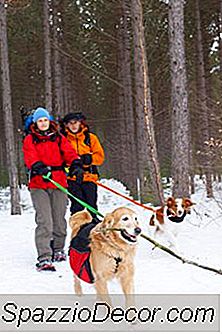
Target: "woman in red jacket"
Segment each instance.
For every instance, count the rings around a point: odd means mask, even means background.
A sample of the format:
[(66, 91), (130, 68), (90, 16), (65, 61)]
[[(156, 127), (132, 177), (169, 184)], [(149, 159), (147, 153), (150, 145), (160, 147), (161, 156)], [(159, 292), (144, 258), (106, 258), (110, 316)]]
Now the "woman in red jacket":
[[(64, 169), (64, 165), (75, 166), (76, 161), (78, 165), (79, 158), (76, 152), (65, 137), (59, 133), (56, 123), (50, 120), (50, 115), (46, 109), (38, 107), (33, 116), (33, 124), (31, 127), (31, 132), (24, 140), (23, 148), (24, 156), (24, 161), (30, 172), (29, 187), (34, 208), (36, 212), (36, 222), (37, 226), (35, 232), (35, 239), (38, 255), (38, 262), (36, 265), (38, 270), (50, 270), (55, 271), (55, 267), (52, 263), (52, 256), (55, 261), (61, 261), (66, 259), (64, 248), (67, 226), (65, 216), (67, 201), (67, 196), (47, 179), (44, 179), (44, 175), (49, 175), (55, 181), (59, 183), (64, 187), (67, 187), (66, 175)], [(53, 249), (52, 251), (51, 242), (53, 239)]]

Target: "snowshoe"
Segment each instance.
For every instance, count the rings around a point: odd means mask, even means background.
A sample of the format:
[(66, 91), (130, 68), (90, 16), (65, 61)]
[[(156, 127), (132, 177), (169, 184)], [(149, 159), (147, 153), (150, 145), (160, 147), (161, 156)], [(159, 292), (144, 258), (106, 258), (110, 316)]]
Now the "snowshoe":
[(37, 270), (38, 271), (56, 271), (55, 267), (54, 266), (51, 261), (52, 260), (47, 259), (45, 260), (40, 261), (36, 264)]
[(66, 255), (64, 251), (58, 251), (56, 252), (55, 250), (53, 258), (53, 262), (59, 262), (66, 261)]

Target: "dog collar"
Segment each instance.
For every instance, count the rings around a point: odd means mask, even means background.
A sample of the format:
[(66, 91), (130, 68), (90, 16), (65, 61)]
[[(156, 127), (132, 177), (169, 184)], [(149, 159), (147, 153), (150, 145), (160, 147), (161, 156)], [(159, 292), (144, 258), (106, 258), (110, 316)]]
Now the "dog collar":
[(177, 216), (171, 216), (171, 213), (169, 209), (167, 209), (167, 216), (170, 221), (177, 223), (181, 223), (184, 219), (186, 215), (186, 211), (184, 211), (183, 215), (179, 217)]

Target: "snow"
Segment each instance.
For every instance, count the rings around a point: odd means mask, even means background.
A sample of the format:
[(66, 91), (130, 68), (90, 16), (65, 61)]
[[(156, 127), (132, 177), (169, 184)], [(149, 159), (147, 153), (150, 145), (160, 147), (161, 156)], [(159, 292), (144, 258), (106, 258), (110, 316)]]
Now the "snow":
[[(37, 294), (43, 293), (52, 294), (57, 293), (62, 294), (66, 293), (73, 294), (73, 275), (68, 263), (56, 263), (57, 272), (38, 272), (34, 269), (37, 255), (34, 242), (34, 233), (35, 229), (34, 212), (28, 190), (24, 185), (21, 190), (21, 201), (23, 209), (23, 215), (10, 216), (9, 189), (0, 189), (0, 212), (1, 216), (0, 231), (1, 236), (0, 241), (1, 256), (0, 261), (1, 280), (0, 293), (9, 294), (28, 294), (32, 293)], [(160, 249), (153, 249), (153, 244), (140, 237), (135, 262), (136, 266), (135, 277), (135, 290), (136, 294), (185, 293), (222, 293), (221, 275), (187, 264), (183, 263)], [(186, 217), (186, 221), (181, 228), (181, 232), (178, 237), (179, 252), (183, 257), (222, 270), (222, 249), (221, 245), (222, 235), (222, 184), (214, 184), (215, 199), (207, 199), (205, 193), (205, 187), (202, 181), (196, 178), (196, 192), (191, 198), (196, 204), (191, 214)], [(143, 233), (152, 237), (152, 229), (148, 223), (152, 212), (139, 207), (100, 187), (98, 203), (100, 212), (105, 214), (120, 206), (127, 206), (132, 208), (138, 213)], [(126, 188), (119, 182), (115, 180), (101, 180), (104, 184), (126, 196), (130, 196)], [(122, 293), (116, 280), (109, 283), (110, 293)], [(83, 289), (85, 293), (95, 293), (93, 286), (83, 283)], [(69, 245), (69, 237), (67, 237), (66, 252)], [(67, 209), (67, 219), (70, 214)]]

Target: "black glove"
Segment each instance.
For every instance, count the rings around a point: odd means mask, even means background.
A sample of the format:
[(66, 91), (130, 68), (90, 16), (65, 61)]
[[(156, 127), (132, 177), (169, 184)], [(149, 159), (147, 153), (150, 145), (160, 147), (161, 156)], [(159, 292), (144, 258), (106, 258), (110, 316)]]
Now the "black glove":
[(82, 157), (81, 158), (83, 165), (91, 165), (92, 163), (92, 154), (84, 154), (80, 156)]
[(68, 176), (71, 177), (76, 176), (76, 182), (77, 184), (81, 184), (83, 180), (83, 174), (84, 172), (82, 168), (82, 163), (81, 159), (77, 159), (73, 161), (69, 169), (69, 171)]
[[(39, 162), (34, 163), (31, 168), (31, 173), (32, 171), (33, 176), (38, 175), (43, 175), (41, 176), (46, 175), (44, 176), (48, 175), (49, 172), (51, 172), (51, 166), (47, 166), (43, 163), (41, 161), (37, 161)], [(49, 180), (42, 178), (46, 181), (47, 181)]]
[(81, 159), (74, 159), (69, 168), (69, 171), (68, 176), (71, 177), (75, 175), (76, 169), (80, 168), (81, 170), (82, 168), (82, 164), (83, 166)]

